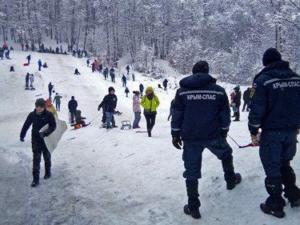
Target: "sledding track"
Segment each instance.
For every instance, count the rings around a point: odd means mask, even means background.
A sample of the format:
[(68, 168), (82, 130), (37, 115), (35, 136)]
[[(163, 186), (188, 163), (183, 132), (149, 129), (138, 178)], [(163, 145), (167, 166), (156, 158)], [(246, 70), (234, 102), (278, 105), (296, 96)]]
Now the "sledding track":
[[(21, 66), (27, 53), (13, 52), (11, 61), (1, 61), (0, 68), (1, 101), (0, 126), (0, 225), (48, 225), (53, 224), (100, 225), (179, 225), (183, 224), (226, 225), (239, 225), (278, 224), (278, 220), (263, 215), (259, 210), (258, 205), (267, 196), (263, 187), (264, 176), (256, 148), (239, 150), (233, 144), (236, 169), (244, 176), (243, 183), (232, 191), (226, 191), (219, 161), (209, 152), (204, 152), (203, 175), (199, 188), (202, 205), (201, 212), (203, 217), (200, 222), (185, 216), (181, 211), (186, 199), (184, 181), (182, 177), (183, 165), (180, 152), (172, 147), (170, 141), (170, 129), (167, 119), (170, 100), (174, 95), (174, 91), (167, 93), (158, 93), (161, 103), (153, 138), (149, 139), (145, 134), (137, 134), (133, 131), (123, 131), (116, 129), (108, 132), (99, 128), (101, 115), (97, 110), (97, 106), (111, 84), (100, 75), (91, 73), (84, 60), (71, 57), (32, 53), (32, 65), (29, 69)], [(60, 118), (67, 120), (68, 116), (66, 105), (71, 96), (75, 96), (84, 115), (90, 120), (95, 119), (91, 126), (77, 131), (68, 130), (53, 155), (53, 178), (48, 181), (41, 180), (41, 184), (36, 190), (29, 187), (31, 180), (31, 159), (30, 136), (28, 132), (25, 143), (19, 143), (19, 132), (28, 112), (32, 110), (35, 96), (39, 94), (47, 96), (47, 84), (51, 81), (55, 86), (55, 90), (63, 96)], [(49, 64), (49, 69), (41, 71), (41, 78), (36, 80), (36, 92), (26, 92), (23, 89), (26, 70), (36, 73), (38, 57)], [(122, 119), (131, 119), (131, 98), (126, 99), (118, 77), (118, 82), (115, 86), (119, 100), (118, 109), (123, 112), (122, 116), (116, 118), (118, 125)], [(232, 124), (230, 133), (241, 143), (247, 143), (249, 139), (247, 129), (247, 114), (242, 112), (242, 122)], [(299, 209), (292, 209), (286, 208), (287, 218), (279, 222), (284, 225), (298, 224), (300, 217)], [(295, 171), (300, 176), (299, 154), (294, 161)], [(15, 64), (16, 73), (7, 73), (10, 64)], [(72, 74), (77, 66), (82, 75), (77, 77)], [(129, 83), (130, 91), (137, 87), (139, 83)], [(146, 78), (137, 77), (145, 83), (150, 83)], [(146, 127), (142, 118), (142, 126)]]

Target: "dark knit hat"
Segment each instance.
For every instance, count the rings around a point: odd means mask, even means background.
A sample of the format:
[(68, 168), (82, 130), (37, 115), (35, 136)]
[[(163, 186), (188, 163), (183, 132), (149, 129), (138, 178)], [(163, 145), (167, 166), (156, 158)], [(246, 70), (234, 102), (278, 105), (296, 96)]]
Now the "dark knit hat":
[(209, 73), (209, 64), (205, 61), (200, 61), (196, 63), (193, 67), (192, 72), (193, 74), (202, 73)]
[(111, 91), (115, 91), (115, 89), (113, 87), (109, 87), (108, 90), (109, 94)]
[(45, 108), (46, 103), (44, 99), (42, 98), (40, 98), (36, 100), (35, 105), (36, 107), (40, 107)]
[(280, 53), (277, 49), (273, 48), (270, 48), (266, 50), (263, 56), (263, 64), (264, 66), (268, 66), (270, 64), (274, 62), (281, 61), (282, 58)]

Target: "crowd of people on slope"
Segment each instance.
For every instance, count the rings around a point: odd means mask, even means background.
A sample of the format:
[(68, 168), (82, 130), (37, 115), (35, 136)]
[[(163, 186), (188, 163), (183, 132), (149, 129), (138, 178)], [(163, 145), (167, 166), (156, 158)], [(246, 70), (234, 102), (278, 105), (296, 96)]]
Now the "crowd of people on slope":
[(37, 47), (34, 42), (31, 42), (31, 44), (27, 41), (20, 43), (22, 52), (23, 51), (30, 51), (34, 52), (36, 51), (40, 53), (45, 53), (58, 54), (62, 54), (67, 55), (67, 52), (64, 50), (62, 45), (55, 47), (57, 48), (52, 48), (51, 46), (47, 47), (46, 48), (44, 43), (39, 43)]

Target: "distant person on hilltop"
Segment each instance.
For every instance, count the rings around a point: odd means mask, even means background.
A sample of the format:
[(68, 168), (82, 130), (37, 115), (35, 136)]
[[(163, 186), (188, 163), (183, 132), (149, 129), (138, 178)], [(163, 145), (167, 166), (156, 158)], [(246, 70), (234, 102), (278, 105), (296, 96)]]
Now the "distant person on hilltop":
[(42, 65), (43, 67), (41, 59), (39, 59), (38, 62), (38, 70), (41, 71)]

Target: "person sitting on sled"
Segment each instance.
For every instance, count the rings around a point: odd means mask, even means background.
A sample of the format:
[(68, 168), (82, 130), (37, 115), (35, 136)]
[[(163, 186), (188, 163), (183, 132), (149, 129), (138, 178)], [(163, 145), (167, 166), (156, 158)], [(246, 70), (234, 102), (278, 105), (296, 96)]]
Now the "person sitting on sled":
[(83, 120), (87, 119), (84, 117), (82, 117), (81, 112), (81, 110), (76, 110), (75, 119), (76, 123), (75, 124), (75, 129), (82, 127), (85, 127), (89, 125), (90, 124), (85, 124), (87, 123)]

